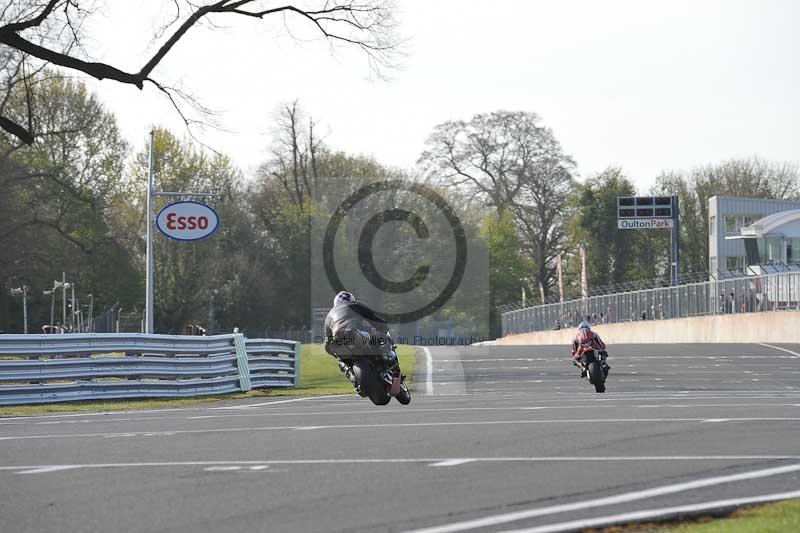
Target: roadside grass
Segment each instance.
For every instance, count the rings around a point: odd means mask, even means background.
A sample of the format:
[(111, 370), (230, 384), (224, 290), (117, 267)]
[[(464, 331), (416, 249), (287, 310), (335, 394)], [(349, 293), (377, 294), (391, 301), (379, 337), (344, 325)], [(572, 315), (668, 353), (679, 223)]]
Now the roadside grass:
[(658, 524), (640, 524), (628, 526), (615, 526), (598, 530), (604, 533), (755, 533), (784, 533), (800, 531), (800, 499), (786, 501), (750, 507), (738, 510), (730, 515), (723, 518), (708, 516), (680, 523)]
[(659, 533), (777, 533), (796, 532), (800, 531), (800, 499), (752, 507), (736, 511), (730, 517), (708, 521), (688, 523), (660, 530)]
[[(323, 346), (318, 344), (303, 344), (301, 350), (301, 364), (300, 384), (297, 388), (285, 389), (262, 389), (241, 393), (190, 398), (131, 400), (88, 401), (19, 406), (0, 407), (0, 417), (26, 416), (60, 412), (95, 412), (179, 408), (199, 404), (251, 398), (297, 396), (314, 396), (344, 394), (353, 394), (353, 387), (339, 370), (335, 359), (326, 353)], [(414, 371), (416, 364), (416, 352), (413, 346), (402, 345), (397, 348), (401, 366), (407, 377), (407, 383), (412, 384)]]

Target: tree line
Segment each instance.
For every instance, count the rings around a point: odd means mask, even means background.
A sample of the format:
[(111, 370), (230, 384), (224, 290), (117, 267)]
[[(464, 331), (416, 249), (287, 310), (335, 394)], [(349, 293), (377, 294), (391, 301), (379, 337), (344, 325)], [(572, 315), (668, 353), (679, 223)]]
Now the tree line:
[[(681, 201), (683, 273), (707, 271), (707, 199), (714, 194), (792, 199), (800, 195), (798, 166), (754, 158), (725, 161), (686, 171), (663, 171), (650, 191), (638, 191), (623, 169), (613, 166), (580, 180), (575, 163), (536, 113), (497, 111), (435, 125), (414, 169), (393, 168), (367, 155), (358, 155), (330, 147), (319, 131), (319, 123), (294, 101), (281, 106), (271, 118), (273, 138), (255, 175), (247, 178), (229, 157), (204, 149), (181, 134), (155, 128), (155, 189), (216, 192), (211, 202), (223, 222), (212, 238), (189, 244), (159, 237), (155, 248), (156, 331), (178, 333), (188, 324), (210, 325), (213, 331), (229, 331), (236, 326), (252, 335), (309, 328), (314, 300), (312, 292), (313, 228), (325, 223), (338, 206), (343, 195), (373, 181), (391, 179), (425, 184), (437, 190), (454, 207), (467, 228), (489, 250), (488, 279), (492, 331), (497, 331), (497, 306), (519, 302), (525, 292), (529, 305), (558, 297), (556, 266), (560, 256), (567, 299), (580, 294), (578, 246), (585, 245), (589, 282), (594, 286), (657, 278), (668, 279), (668, 234), (660, 231), (621, 231), (616, 229), (616, 198), (638, 193), (677, 194)], [(121, 134), (114, 115), (81, 83), (45, 69), (34, 78), (35, 89), (13, 86), (6, 95), (3, 112), (15, 116), (35, 109), (30, 121), (38, 137), (31, 145), (6, 132), (0, 139), (0, 332), (22, 331), (22, 302), (9, 289), (28, 285), (31, 332), (50, 321), (51, 296), (43, 294), (65, 271), (86, 304), (88, 292), (93, 295), (95, 314), (114, 305), (141, 313), (144, 297), (145, 216), (144, 208), (149, 149), (144, 141), (137, 148)], [(432, 318), (446, 318), (455, 311), (444, 310)]]

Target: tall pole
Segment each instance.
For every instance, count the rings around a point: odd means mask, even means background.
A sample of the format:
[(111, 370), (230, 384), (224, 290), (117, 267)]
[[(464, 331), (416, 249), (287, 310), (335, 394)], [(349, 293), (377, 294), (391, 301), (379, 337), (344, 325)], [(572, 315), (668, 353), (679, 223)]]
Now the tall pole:
[(93, 293), (88, 294), (90, 298), (89, 311), (89, 332), (91, 333), (95, 332), (93, 330), (94, 323), (93, 325)]
[(672, 199), (672, 213), (673, 225), (671, 233), (671, 268), (673, 285), (679, 285), (680, 281), (679, 259), (680, 251), (680, 242), (679, 209), (678, 196), (673, 194)]
[(154, 166), (154, 130), (151, 130), (150, 135), (149, 160), (146, 206), (146, 279), (145, 326), (145, 334), (153, 334), (153, 272), (154, 268), (153, 261), (153, 242), (152, 197)]
[(49, 333), (53, 333), (54, 319), (55, 299), (56, 291), (56, 287), (54, 286), (51, 292), (51, 308), (49, 329)]
[(67, 287), (65, 272), (62, 272), (62, 322), (61, 326), (62, 328), (62, 332), (65, 331), (66, 323), (66, 301), (67, 297), (66, 295)]
[(209, 301), (208, 322), (207, 329), (208, 335), (213, 335), (213, 331), (215, 326), (214, 323), (214, 296), (217, 289), (210, 289), (209, 292)]
[(75, 284), (74, 281), (71, 285), (71, 303), (70, 324), (70, 328), (71, 332), (75, 332), (76, 312), (75, 297), (74, 286)]
[(24, 325), (24, 333), (28, 335), (28, 324), (27, 301), (27, 294), (28, 288), (25, 284), (22, 288), (23, 290), (23, 303)]
[(579, 252), (581, 264), (581, 295), (584, 300), (588, 298), (588, 281), (587, 277), (586, 256), (585, 248), (583, 244), (579, 244)]

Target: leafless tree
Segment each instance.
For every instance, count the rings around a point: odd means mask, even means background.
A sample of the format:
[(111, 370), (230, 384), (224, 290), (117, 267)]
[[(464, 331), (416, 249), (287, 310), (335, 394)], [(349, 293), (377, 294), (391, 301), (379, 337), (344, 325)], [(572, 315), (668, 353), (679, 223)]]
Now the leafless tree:
[[(396, 33), (395, 8), (391, 0), (331, 0), (306, 2), (317, 7), (299, 7), (295, 5), (270, 6), (267, 0), (219, 0), (212, 2), (197, 2), (193, 0), (173, 0), (175, 15), (159, 24), (155, 37), (158, 47), (153, 55), (135, 72), (124, 70), (114, 65), (91, 60), (84, 46), (86, 22), (97, 13), (97, 4), (91, 0), (8, 0), (0, 8), (0, 44), (4, 46), (0, 52), (0, 81), (7, 85), (24, 81), (27, 77), (26, 69), (40, 68), (45, 63), (84, 73), (100, 80), (108, 79), (142, 88), (149, 83), (166, 95), (188, 126), (201, 120), (192, 119), (185, 106), (190, 106), (202, 116), (210, 112), (190, 95), (157, 79), (155, 72), (159, 64), (188, 32), (205, 21), (210, 23), (234, 16), (258, 19), (279, 16), (305, 21), (333, 46), (344, 45), (357, 47), (367, 55), (371, 66), (377, 72), (394, 65), (399, 43)], [(26, 118), (0, 114), (0, 127), (26, 144), (34, 142), (37, 133), (32, 117), (35, 113), (31, 96), (31, 107)]]
[(541, 125), (539, 117), (534, 113), (501, 111), (477, 115), (468, 121), (449, 121), (436, 126), (419, 161), (426, 170), (429, 177), (443, 185), (468, 191), (484, 200), (484, 205), (494, 208), (499, 216), (508, 211), (514, 215), (524, 248), (534, 262), (536, 278), (546, 290), (552, 284), (553, 260), (564, 244), (564, 220), (568, 194), (572, 191), (574, 162), (564, 154), (560, 144), (549, 129)]
[(291, 203), (302, 207), (310, 199), (318, 200), (319, 188), (319, 177), (318, 172), (320, 152), (323, 148), (321, 137), (317, 131), (317, 122), (311, 117), (306, 117), (296, 100), (290, 103), (283, 104), (274, 115), (273, 142), (270, 150), (271, 158), (259, 168), (259, 174), (264, 183), (280, 184), (281, 195), (287, 195)]

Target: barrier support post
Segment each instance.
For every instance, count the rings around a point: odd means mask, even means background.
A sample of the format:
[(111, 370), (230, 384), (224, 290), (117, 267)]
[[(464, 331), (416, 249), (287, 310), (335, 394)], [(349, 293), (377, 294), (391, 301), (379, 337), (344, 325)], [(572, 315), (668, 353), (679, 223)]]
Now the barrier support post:
[(240, 389), (245, 392), (251, 390), (250, 374), (245, 342), (243, 333), (234, 333), (234, 342), (237, 358), (237, 366), (239, 374)]
[(294, 387), (298, 387), (300, 384), (301, 355), (301, 343), (297, 342), (295, 345), (294, 371)]

